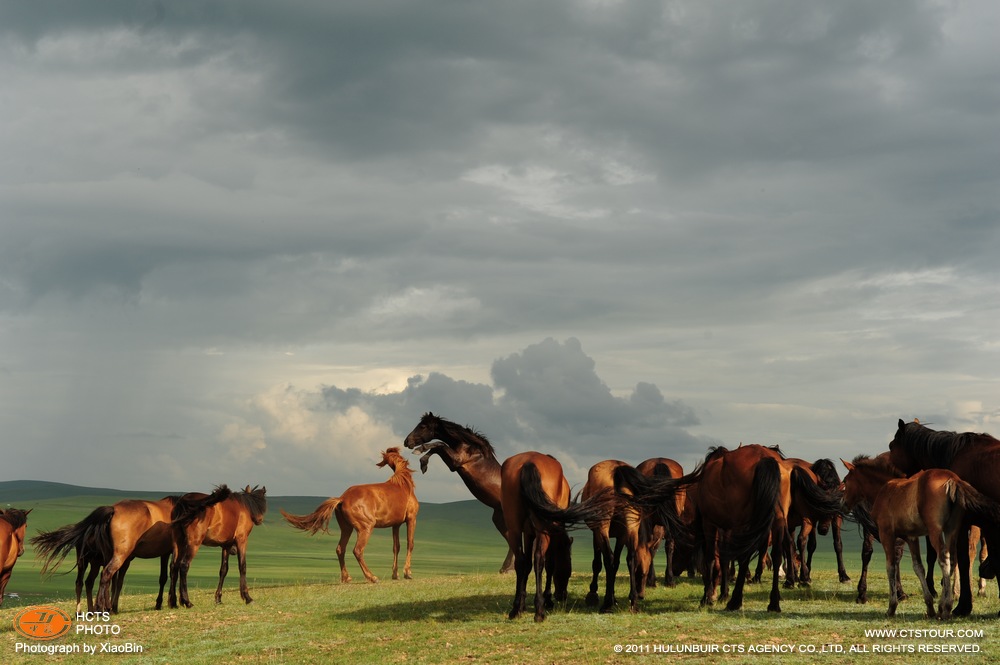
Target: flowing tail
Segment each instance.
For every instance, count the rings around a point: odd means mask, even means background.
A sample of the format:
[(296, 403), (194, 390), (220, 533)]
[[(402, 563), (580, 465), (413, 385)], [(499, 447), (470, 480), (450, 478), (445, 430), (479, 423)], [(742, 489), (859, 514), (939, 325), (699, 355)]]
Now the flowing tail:
[(561, 508), (554, 504), (542, 488), (541, 479), (537, 466), (529, 462), (523, 465), (520, 473), (521, 489), (522, 495), (534, 514), (544, 522), (566, 527), (582, 525), (610, 519), (618, 503), (615, 492), (609, 488), (598, 493), (581, 502), (572, 504), (565, 508)]
[(110, 560), (113, 553), (113, 546), (110, 536), (110, 524), (115, 511), (113, 506), (101, 506), (92, 511), (87, 517), (75, 524), (67, 525), (55, 530), (38, 534), (30, 540), (38, 556), (43, 560), (42, 574), (55, 570), (65, 558), (71, 549), (77, 549), (77, 559), (74, 568), (82, 561), (97, 560), (102, 564)]
[(956, 478), (948, 486), (949, 498), (957, 502), (967, 513), (973, 523), (981, 526), (1000, 525), (1000, 503), (983, 494), (966, 481)]
[[(651, 512), (656, 523), (664, 527), (667, 537), (685, 543), (690, 541), (690, 532), (677, 513), (676, 492), (687, 485), (680, 482), (684, 479), (661, 475), (645, 476), (630, 466), (619, 466), (614, 469), (613, 474), (615, 491), (621, 500), (637, 508), (645, 504), (646, 510), (641, 512)], [(621, 492), (627, 488), (631, 494)], [(648, 500), (653, 505), (646, 505)]]
[(750, 519), (742, 530), (737, 531), (729, 541), (728, 548), (731, 559), (735, 561), (749, 561), (751, 557), (757, 554), (766, 546), (775, 515), (775, 509), (781, 485), (781, 477), (778, 459), (766, 458), (758, 462), (754, 469), (751, 491), (752, 511)]
[(328, 499), (321, 503), (313, 513), (301, 516), (292, 515), (286, 512), (282, 509), (279, 510), (287, 522), (296, 528), (308, 532), (312, 535), (321, 530), (326, 533), (329, 533), (328, 527), (331, 517), (336, 509), (341, 503), (341, 497), (334, 497)]
[(832, 488), (825, 488), (816, 483), (803, 469), (796, 467), (792, 469), (791, 478), (793, 497), (793, 501), (802, 501), (805, 505), (806, 510), (799, 510), (800, 513), (810, 515), (817, 519), (830, 518), (843, 514), (844, 508), (842, 495), (836, 489), (836, 485)]

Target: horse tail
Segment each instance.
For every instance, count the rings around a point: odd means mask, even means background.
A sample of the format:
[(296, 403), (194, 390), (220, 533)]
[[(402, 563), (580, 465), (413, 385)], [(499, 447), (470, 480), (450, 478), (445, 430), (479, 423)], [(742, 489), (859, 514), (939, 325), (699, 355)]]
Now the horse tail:
[(74, 568), (82, 561), (93, 560), (96, 556), (102, 563), (110, 560), (113, 550), (110, 535), (110, 524), (115, 511), (113, 506), (102, 506), (95, 509), (86, 517), (78, 523), (64, 526), (52, 531), (41, 533), (29, 540), (37, 554), (44, 560), (41, 573), (46, 574), (50, 568), (54, 571), (66, 557), (70, 550), (75, 548), (77, 552), (77, 561)]
[(333, 513), (342, 501), (341, 497), (334, 497), (328, 499), (321, 503), (313, 513), (301, 516), (292, 515), (281, 509), (279, 510), (287, 522), (296, 528), (308, 532), (312, 535), (321, 530), (329, 534), (328, 526)]
[(528, 462), (522, 466), (520, 473), (520, 484), (522, 497), (528, 504), (532, 513), (544, 523), (566, 527), (599, 522), (610, 519), (618, 503), (615, 492), (609, 488), (601, 491), (583, 501), (574, 503), (565, 508), (561, 508), (555, 504), (543, 490), (539, 470), (535, 464)]
[(876, 542), (880, 542), (879, 531), (878, 526), (870, 512), (870, 506), (863, 502), (858, 504), (852, 509), (851, 514), (862, 529), (863, 535), (868, 534), (872, 535)]
[(956, 477), (949, 485), (949, 498), (957, 502), (966, 512), (976, 525), (990, 524), (1000, 525), (1000, 503), (983, 494), (966, 481)]
[[(679, 484), (680, 479), (675, 479), (662, 474), (647, 477), (631, 466), (623, 465), (615, 468), (613, 472), (614, 488), (620, 499), (636, 508), (636, 503), (645, 503), (649, 497), (655, 497), (654, 503), (646, 508), (651, 510), (656, 523), (664, 527), (667, 537), (677, 540), (688, 540), (690, 536), (688, 529), (677, 513), (676, 492), (683, 486)], [(660, 463), (657, 468), (662, 467), (669, 475), (669, 467)], [(630, 493), (623, 493), (622, 489), (628, 489)]]
[(823, 488), (812, 479), (806, 471), (798, 467), (793, 467), (791, 475), (792, 489), (794, 493), (794, 499), (803, 501), (807, 510), (799, 510), (800, 513), (810, 514), (816, 518), (830, 518), (843, 513), (843, 498), (835, 488)]
[(774, 458), (764, 458), (755, 465), (751, 489), (751, 515), (743, 530), (736, 531), (729, 543), (729, 555), (735, 561), (749, 560), (753, 555), (757, 554), (766, 546), (775, 515), (775, 508), (781, 487), (781, 474), (778, 460)]

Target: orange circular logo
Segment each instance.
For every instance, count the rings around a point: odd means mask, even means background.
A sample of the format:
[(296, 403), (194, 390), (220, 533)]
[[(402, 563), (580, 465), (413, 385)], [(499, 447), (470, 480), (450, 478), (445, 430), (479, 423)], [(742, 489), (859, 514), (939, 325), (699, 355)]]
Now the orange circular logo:
[(57, 607), (51, 606), (35, 606), (26, 609), (17, 614), (13, 622), (15, 630), (24, 637), (36, 640), (49, 640), (57, 638), (68, 633), (72, 622), (70, 616)]

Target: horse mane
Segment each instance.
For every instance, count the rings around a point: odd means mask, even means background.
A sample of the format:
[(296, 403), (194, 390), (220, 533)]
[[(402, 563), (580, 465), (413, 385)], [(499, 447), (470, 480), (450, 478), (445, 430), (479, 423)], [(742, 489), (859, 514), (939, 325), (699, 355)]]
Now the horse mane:
[(266, 487), (262, 487), (254, 486), (252, 490), (249, 485), (245, 489), (238, 493), (234, 493), (229, 497), (248, 510), (255, 525), (260, 525), (263, 521), (264, 516), (267, 510), (266, 491)]
[(867, 455), (862, 454), (855, 457), (852, 461), (853, 465), (863, 470), (875, 471), (887, 474), (899, 478), (903, 478), (907, 475), (892, 463), (887, 456), (880, 456), (873, 458)]
[(782, 460), (786, 459), (785, 453), (783, 452), (778, 444), (770, 446), (763, 446), (766, 448), (776, 453)]
[(430, 418), (436, 419), (445, 430), (454, 438), (460, 439), (469, 445), (478, 449), (486, 457), (496, 458), (495, 450), (486, 435), (468, 426), (463, 426), (429, 412), (423, 415), (422, 420)]
[(837, 488), (840, 484), (841, 480), (834, 464), (831, 459), (823, 458), (815, 461), (812, 465), (812, 469), (820, 481), (820, 485), (825, 488)]
[(1000, 443), (997, 439), (986, 433), (942, 431), (931, 430), (919, 422), (910, 422), (903, 425), (903, 434), (905, 443), (912, 455), (926, 461), (926, 466), (938, 468), (948, 468), (956, 456), (967, 449), (976, 446)]
[(188, 493), (178, 498), (174, 505), (171, 515), (173, 524), (186, 526), (205, 513), (208, 507), (212, 506), (231, 497), (233, 493), (225, 483), (216, 487), (210, 495), (199, 493)]
[(0, 518), (9, 523), (12, 529), (17, 529), (26, 524), (27, 520), (27, 515), (30, 510), (26, 511), (21, 509), (9, 508), (5, 510), (0, 510)]
[(386, 482), (401, 485), (405, 487), (412, 493), (415, 488), (415, 483), (412, 476), (412, 471), (407, 460), (400, 453), (398, 447), (390, 448), (383, 452), (383, 462), (377, 464), (377, 466), (382, 466), (390, 462), (387, 458), (388, 453), (393, 453), (392, 461), (394, 473)]

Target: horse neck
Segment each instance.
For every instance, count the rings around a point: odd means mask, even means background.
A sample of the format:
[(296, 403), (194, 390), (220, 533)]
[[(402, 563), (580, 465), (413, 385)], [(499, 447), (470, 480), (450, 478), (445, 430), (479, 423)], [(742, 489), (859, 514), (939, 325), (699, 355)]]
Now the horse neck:
[(861, 487), (861, 493), (868, 502), (873, 501), (880, 490), (891, 480), (899, 477), (899, 476), (877, 468), (867, 467), (859, 471), (858, 469), (854, 469), (854, 477)]
[(414, 494), (415, 484), (412, 476), (412, 472), (406, 463), (400, 463), (394, 467), (394, 474), (386, 482), (406, 489), (410, 495)]

